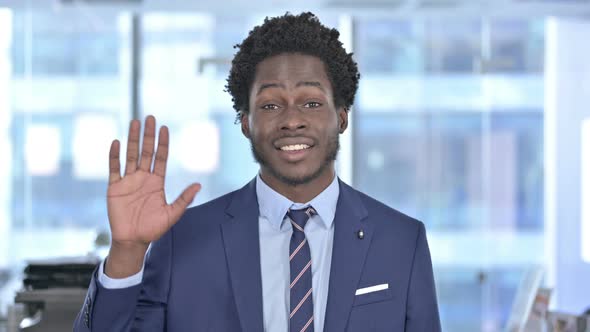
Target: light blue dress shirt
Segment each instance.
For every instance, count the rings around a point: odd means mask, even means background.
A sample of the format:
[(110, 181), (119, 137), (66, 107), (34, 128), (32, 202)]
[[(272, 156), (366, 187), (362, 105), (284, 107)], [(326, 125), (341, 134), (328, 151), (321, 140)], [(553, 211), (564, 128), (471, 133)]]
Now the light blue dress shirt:
[(271, 188), (257, 176), (256, 189), (259, 205), (259, 225), (263, 303), (263, 316), (265, 330), (269, 332), (280, 331), (288, 331), (290, 288), (289, 244), (292, 232), (292, 226), (285, 218), (288, 209), (300, 209), (311, 205), (318, 212), (307, 223), (304, 230), (305, 235), (310, 247), (312, 266), (312, 293), (314, 308), (314, 330), (319, 332), (323, 331), (328, 292), (333, 242), (334, 228), (333, 224), (339, 192), (339, 186), (336, 176), (326, 189), (306, 204), (294, 203)]
[[(311, 205), (318, 212), (307, 223), (304, 231), (310, 247), (312, 266), (312, 292), (314, 308), (314, 330), (319, 332), (323, 330), (328, 294), (334, 231), (334, 219), (339, 192), (338, 181), (336, 175), (328, 187), (308, 203), (294, 203), (268, 186), (258, 174), (256, 181), (256, 190), (259, 206), (259, 234), (260, 254), (263, 300), (263, 315), (265, 331), (271, 332), (280, 331), (288, 331), (289, 303), (290, 296), (289, 289), (290, 280), (289, 251), (289, 245), (292, 232), (292, 224), (284, 221), (288, 209), (300, 209)], [(143, 269), (135, 275), (121, 279), (110, 278), (104, 274), (103, 264), (100, 264), (98, 275), (99, 281), (103, 287), (113, 289), (130, 287), (140, 283), (143, 276)]]

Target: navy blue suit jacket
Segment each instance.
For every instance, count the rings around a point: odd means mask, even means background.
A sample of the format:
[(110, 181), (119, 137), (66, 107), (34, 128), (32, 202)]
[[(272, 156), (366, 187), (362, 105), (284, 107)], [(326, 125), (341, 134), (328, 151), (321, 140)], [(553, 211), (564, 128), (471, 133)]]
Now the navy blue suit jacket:
[[(199, 206), (188, 209), (179, 222), (159, 240), (153, 244), (145, 264), (142, 284), (124, 289), (107, 289), (101, 286), (95, 275), (90, 285), (85, 303), (74, 323), (74, 331), (232, 331), (263, 332), (263, 314), (258, 225), (259, 213), (254, 180), (242, 188)], [(430, 254), (423, 224), (375, 200), (339, 181), (340, 191), (334, 223), (334, 239), (324, 332), (361, 331), (440, 332), (440, 326)], [(361, 295), (355, 295), (356, 289), (387, 283), (388, 289)], [(358, 230), (363, 230), (365, 236), (360, 240)]]

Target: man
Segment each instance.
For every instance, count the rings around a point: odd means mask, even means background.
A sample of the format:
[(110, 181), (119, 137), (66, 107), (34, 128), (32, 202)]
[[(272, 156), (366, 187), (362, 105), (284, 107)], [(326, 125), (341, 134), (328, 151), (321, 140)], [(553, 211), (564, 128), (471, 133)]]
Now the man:
[(169, 136), (166, 126), (159, 129), (159, 142), (154, 161), (155, 119), (147, 116), (141, 153), (139, 147), (140, 123), (135, 119), (130, 126), (125, 175), (121, 178), (119, 168), (119, 142), (114, 140), (110, 152), (110, 173), (107, 201), (112, 243), (106, 262), (100, 266), (90, 285), (86, 301), (74, 325), (74, 331), (376, 331), (438, 332), (440, 327), (430, 256), (423, 224), (392, 209), (339, 181), (335, 174), (334, 165), (339, 146), (339, 135), (347, 129), (349, 109), (353, 103), (359, 79), (357, 65), (338, 40), (338, 31), (323, 26), (312, 13), (267, 19), (251, 31), (235, 55), (226, 88), (232, 96), (244, 136), (250, 140), (253, 154), (260, 167), (259, 175), (243, 188), (194, 208), (186, 209), (200, 188), (199, 184), (190, 185), (170, 206), (165, 201), (164, 184)]

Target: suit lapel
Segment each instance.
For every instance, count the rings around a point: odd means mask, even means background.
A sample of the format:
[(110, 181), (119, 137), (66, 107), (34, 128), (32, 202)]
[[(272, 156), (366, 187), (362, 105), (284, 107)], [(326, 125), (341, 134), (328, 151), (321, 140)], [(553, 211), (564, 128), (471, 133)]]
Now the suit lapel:
[[(370, 245), (373, 232), (372, 224), (366, 219), (367, 211), (361, 201), (358, 193), (352, 188), (340, 181), (340, 190), (334, 222), (334, 237), (328, 296), (326, 311), (324, 330), (329, 332), (334, 331), (344, 331), (346, 326), (368, 249)], [(361, 229), (364, 234), (363, 239), (359, 239), (358, 233)]]
[(259, 234), (258, 225), (259, 211), (255, 187), (255, 179), (244, 187), (236, 192), (226, 211), (230, 218), (221, 225), (226, 257), (228, 264), (229, 272), (237, 309), (243, 331), (263, 331), (262, 284), (261, 280)]

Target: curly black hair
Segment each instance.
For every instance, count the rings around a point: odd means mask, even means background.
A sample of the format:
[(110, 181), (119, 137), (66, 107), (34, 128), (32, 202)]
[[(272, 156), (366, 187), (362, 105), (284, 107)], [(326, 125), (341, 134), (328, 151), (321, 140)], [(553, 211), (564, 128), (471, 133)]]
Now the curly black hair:
[(309, 12), (293, 15), (287, 12), (284, 16), (270, 18), (266, 17), (263, 24), (252, 29), (242, 43), (234, 46), (238, 51), (232, 60), (232, 64), (225, 88), (232, 96), (233, 107), (237, 113), (236, 123), (240, 121), (241, 115), (248, 112), (249, 98), (250, 89), (253, 82), (257, 64), (269, 57), (283, 53), (298, 53), (320, 57), (326, 67), (327, 74), (333, 88), (335, 105), (349, 110), (353, 103), (360, 77), (357, 64), (352, 57), (352, 53), (347, 53), (342, 44), (338, 39), (340, 33), (335, 29), (331, 29), (324, 26), (313, 13)]

